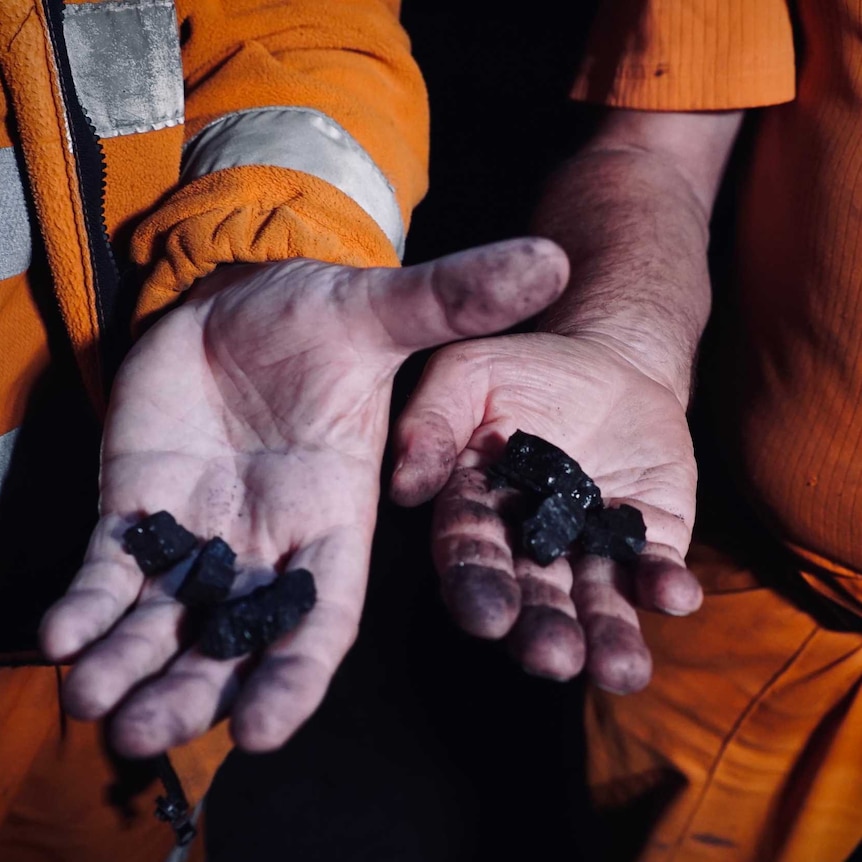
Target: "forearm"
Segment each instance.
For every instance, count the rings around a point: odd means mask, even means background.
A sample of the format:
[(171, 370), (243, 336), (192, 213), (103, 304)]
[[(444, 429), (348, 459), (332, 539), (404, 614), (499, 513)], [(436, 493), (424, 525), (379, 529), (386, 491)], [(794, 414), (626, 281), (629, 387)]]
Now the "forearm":
[[(739, 124), (721, 119), (720, 143), (696, 148), (679, 143), (681, 125), (668, 137), (664, 130), (677, 120), (666, 117), (655, 118), (662, 127), (658, 136), (644, 132), (645, 118), (636, 117), (636, 132), (605, 134), (562, 167), (548, 185), (535, 217), (535, 231), (556, 240), (570, 256), (571, 276), (567, 292), (542, 318), (538, 328), (569, 336), (596, 337), (613, 346), (653, 378), (670, 387), (684, 405), (688, 401), (693, 361), (710, 309), (710, 288), (707, 261), (710, 213), (727, 154)], [(703, 125), (703, 117), (692, 120)]]

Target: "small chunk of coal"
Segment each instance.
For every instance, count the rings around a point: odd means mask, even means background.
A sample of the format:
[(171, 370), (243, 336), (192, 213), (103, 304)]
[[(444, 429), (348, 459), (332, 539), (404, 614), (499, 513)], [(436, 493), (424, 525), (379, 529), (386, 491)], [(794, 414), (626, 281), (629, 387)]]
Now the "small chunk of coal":
[(141, 520), (123, 533), (123, 546), (125, 551), (134, 556), (141, 570), (147, 575), (154, 575), (164, 571), (183, 559), (197, 546), (197, 539), (193, 534), (177, 523), (171, 514), (166, 511), (159, 511)]
[(586, 520), (585, 512), (577, 505), (573, 505), (563, 497), (555, 494), (543, 500), (533, 516), (525, 520), (522, 525), (522, 542), (525, 552), (541, 566), (546, 566), (565, 553), (569, 547), (580, 535)]
[(206, 543), (196, 558), (177, 593), (177, 598), (188, 606), (195, 606), (213, 604), (224, 601), (228, 596), (236, 576), (233, 566), (236, 556), (230, 546), (219, 537), (215, 537)]
[(499, 486), (499, 477), (520, 490), (530, 492), (544, 498), (554, 493), (571, 500), (585, 510), (602, 506), (600, 490), (575, 460), (571, 458), (562, 450), (539, 437), (517, 429), (508, 440), (503, 458), (489, 469), (492, 486)]
[(247, 595), (215, 606), (205, 624), (199, 646), (203, 654), (220, 659), (233, 658), (264, 647), (298, 625), (303, 615), (313, 607), (316, 599), (316, 590), (312, 574), (304, 569), (296, 569), (279, 576), (270, 584), (259, 587)]
[(633, 562), (645, 546), (646, 530), (641, 512), (636, 508), (622, 503), (618, 508), (606, 508), (588, 513), (581, 539), (584, 552), (611, 558), (620, 562)]
[[(567, 551), (574, 542), (579, 541), (583, 552), (609, 557), (621, 562), (632, 562), (645, 546), (645, 525), (640, 510), (626, 504), (614, 509), (605, 509), (599, 489), (578, 463), (561, 450), (539, 437), (517, 430), (509, 439), (502, 459), (487, 470), (491, 489), (508, 485), (522, 492), (519, 498), (521, 505), (510, 509), (508, 516), (512, 521), (521, 523), (521, 539), (524, 552), (542, 566), (546, 566)], [(521, 512), (525, 503), (534, 507), (534, 514), (524, 520)]]

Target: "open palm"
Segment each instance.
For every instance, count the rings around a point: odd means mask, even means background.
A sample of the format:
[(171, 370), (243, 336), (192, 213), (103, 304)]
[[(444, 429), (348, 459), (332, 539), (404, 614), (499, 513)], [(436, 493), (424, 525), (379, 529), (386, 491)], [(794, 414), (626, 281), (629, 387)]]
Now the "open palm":
[[(524, 240), (490, 246), (405, 270), (361, 270), (304, 260), (225, 269), (198, 284), (190, 298), (150, 330), (127, 358), (116, 381), (103, 442), (100, 518), (81, 570), (66, 596), (48, 612), (41, 630), (47, 655), (58, 660), (81, 652), (64, 686), (67, 709), (81, 718), (99, 718), (120, 705), (111, 725), (114, 743), (121, 752), (139, 756), (157, 753), (200, 734), (229, 712), (235, 740), (250, 751), (276, 748), (318, 705), (337, 666), (355, 637), (364, 597), (393, 375), (412, 350), (501, 329), (540, 310), (557, 296), (567, 275), (564, 255), (549, 242)], [(120, 545), (123, 530), (138, 517), (163, 509), (202, 538), (219, 535), (235, 549), (241, 570), (236, 592), (245, 592), (287, 568), (307, 567), (315, 576), (318, 602), (296, 631), (280, 638), (259, 656), (217, 662), (184, 642), (184, 607), (173, 597), (181, 571), (146, 579)]]
[[(682, 615), (697, 609), (701, 600), (700, 586), (684, 566), (694, 515), (696, 469), (685, 413), (676, 396), (608, 343), (599, 339), (537, 333), (473, 341), (445, 348), (434, 355), (399, 424), (396, 444), (403, 465), (393, 478), (393, 497), (404, 504), (416, 504), (438, 492), (432, 541), (434, 557), (450, 612), (464, 629), (480, 637), (507, 638), (514, 655), (530, 672), (566, 680), (585, 668), (599, 685), (617, 692), (630, 692), (645, 686), (651, 674), (651, 658), (640, 634), (635, 606)], [(492, 488), (484, 469), (502, 454), (506, 439), (518, 428), (543, 437), (573, 456), (595, 480), (607, 505), (629, 504), (641, 509), (647, 528), (647, 548), (631, 568), (603, 558), (576, 554), (543, 568), (524, 555), (505, 514), (512, 490)]]

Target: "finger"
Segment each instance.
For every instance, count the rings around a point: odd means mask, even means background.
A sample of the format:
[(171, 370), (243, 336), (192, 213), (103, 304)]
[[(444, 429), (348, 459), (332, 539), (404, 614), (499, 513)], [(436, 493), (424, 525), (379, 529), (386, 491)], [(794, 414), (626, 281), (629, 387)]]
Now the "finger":
[(199, 737), (227, 714), (239, 691), (243, 667), (250, 661), (249, 656), (221, 661), (210, 658), (193, 649), (179, 656), (164, 675), (146, 683), (128, 697), (111, 720), (109, 730), (112, 745), (121, 755), (134, 758), (154, 756)]
[(628, 693), (640, 690), (648, 684), (652, 670), (651, 657), (642, 637), (636, 613), (630, 601), (630, 576), (618, 563), (606, 558), (586, 554), (573, 565), (572, 597), (586, 638), (586, 669), (599, 687), (617, 693)]
[(570, 595), (573, 575), (567, 559), (560, 558), (544, 568), (526, 558), (517, 558), (515, 568), (520, 587), (522, 609), (517, 622), (507, 638), (510, 652), (526, 671), (535, 675), (558, 680), (570, 680), (583, 669), (586, 654), (583, 631), (576, 617), (575, 607)]
[(635, 593), (639, 607), (648, 610), (654, 610), (677, 616), (683, 616), (695, 612), (701, 606), (703, 599), (702, 587), (696, 577), (687, 569), (681, 556), (675, 548), (657, 543), (648, 543), (635, 564), (634, 577)]
[(358, 531), (342, 530), (300, 550), (291, 560), (290, 568), (305, 568), (316, 574), (318, 597), (315, 606), (295, 631), (281, 638), (269, 647), (243, 686), (241, 694), (232, 712), (231, 729), (234, 740), (240, 748), (248, 752), (270, 751), (279, 747), (305, 722), (321, 703), (334, 673), (357, 636), (366, 583), (371, 538)]
[(82, 566), (66, 594), (46, 612), (40, 627), (40, 641), (43, 652), (51, 661), (65, 661), (110, 629), (138, 597), (144, 578), (133, 557), (122, 550), (122, 534), (134, 521), (110, 514), (100, 519), (91, 538)]
[(168, 596), (158, 596), (138, 604), (133, 613), (120, 622), (107, 638), (96, 643), (76, 662), (65, 679), (63, 687), (63, 705), (70, 716), (83, 720), (94, 720), (102, 717), (112, 710), (129, 691), (141, 681), (163, 669), (180, 648), (180, 628), (185, 612), (181, 604)]
[(290, 560), (289, 569), (306, 568), (314, 574), (319, 599), (297, 629), (282, 636), (260, 655), (226, 660), (211, 659), (193, 648), (178, 658), (161, 677), (145, 683), (123, 703), (111, 723), (111, 741), (120, 753), (133, 757), (148, 757), (194, 739), (231, 712), (231, 728), (237, 745), (248, 751), (269, 751), (280, 747), (319, 706), (334, 672), (356, 635), (364, 593), (370, 538), (355, 530), (341, 529), (299, 551)]
[(243, 688), (240, 699), (233, 712), (231, 726), (233, 737), (239, 748), (249, 752), (263, 752), (277, 749), (300, 728), (322, 702), (334, 673), (355, 639), (358, 628), (358, 613), (344, 604), (325, 602), (316, 607), (293, 637), (278, 642), (268, 649)]
[(686, 567), (683, 556), (689, 545), (691, 530), (687, 519), (671, 513), (668, 509), (636, 499), (620, 497), (605, 501), (607, 505), (615, 506), (627, 504), (640, 510), (646, 523), (648, 542), (631, 570), (634, 589), (634, 597), (639, 607), (679, 616), (687, 615), (697, 610), (703, 602), (703, 593), (699, 581)]
[(368, 282), (369, 299), (393, 346), (406, 353), (460, 339), (484, 335), (502, 330), (537, 313), (553, 301), (562, 291), (568, 277), (568, 263), (565, 253), (551, 241), (538, 238), (521, 238), (475, 248), (420, 265), (399, 270), (378, 270), (376, 278)]
[(512, 492), (491, 490), (483, 471), (471, 468), (460, 468), (455, 471), (451, 479), (437, 500), (432, 529), (432, 556), (441, 580), (443, 599), (455, 621), (462, 629), (478, 637), (497, 639), (507, 634), (517, 619), (521, 606), (521, 591), (516, 579), (506, 523), (499, 512)]
[(470, 363), (468, 354), (457, 345), (437, 352), (430, 360), (414, 393), (395, 426), (393, 440), (396, 465), (390, 484), (390, 496), (396, 504), (406, 506), (418, 505), (435, 497), (449, 479), (458, 455), (467, 446), (475, 430), (482, 422), (485, 404), (485, 395), (488, 391), (490, 370), (486, 363)]

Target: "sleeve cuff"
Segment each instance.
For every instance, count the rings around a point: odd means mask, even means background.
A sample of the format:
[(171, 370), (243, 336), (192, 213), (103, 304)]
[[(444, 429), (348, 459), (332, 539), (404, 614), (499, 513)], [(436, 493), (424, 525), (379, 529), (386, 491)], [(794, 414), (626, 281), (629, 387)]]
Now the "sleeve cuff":
[(795, 97), (796, 69), (793, 27), (786, 0), (609, 0), (601, 5), (591, 28), (588, 49), (570, 95), (576, 99), (624, 108), (657, 111), (709, 111), (754, 108), (791, 101)]
[(387, 236), (374, 220), (360, 205), (329, 182), (299, 171), (270, 166), (252, 165), (229, 168), (196, 179), (173, 194), (134, 234), (131, 251), (133, 261), (145, 269), (145, 280), (136, 311), (136, 323), (176, 300), (177, 294), (224, 263), (258, 263), (305, 257), (358, 267), (399, 266), (398, 254)]

